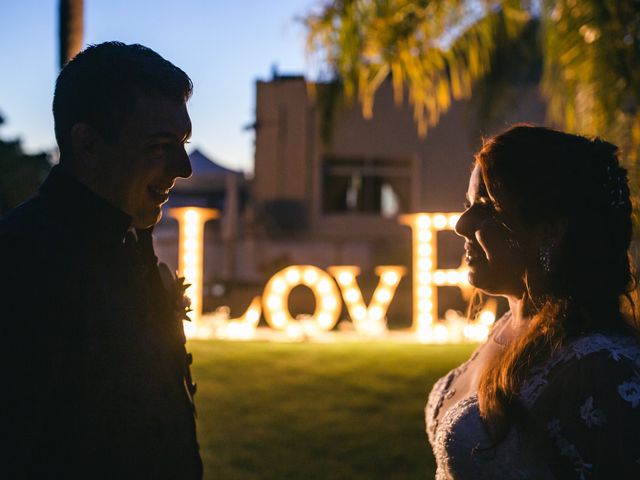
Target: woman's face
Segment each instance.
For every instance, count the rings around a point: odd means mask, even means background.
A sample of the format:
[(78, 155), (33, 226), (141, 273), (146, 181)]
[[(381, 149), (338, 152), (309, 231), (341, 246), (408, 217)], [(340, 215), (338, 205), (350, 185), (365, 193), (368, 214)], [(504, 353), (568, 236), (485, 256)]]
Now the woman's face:
[(504, 209), (509, 206), (504, 198), (501, 205), (490, 196), (484, 183), (480, 167), (476, 164), (470, 178), (467, 196), (466, 208), (456, 226), (456, 233), (465, 238), (465, 258), (469, 268), (469, 280), (471, 284), (488, 294), (520, 296), (524, 291), (523, 275), (524, 271), (524, 255), (508, 225), (513, 225), (513, 221), (506, 222), (509, 212)]

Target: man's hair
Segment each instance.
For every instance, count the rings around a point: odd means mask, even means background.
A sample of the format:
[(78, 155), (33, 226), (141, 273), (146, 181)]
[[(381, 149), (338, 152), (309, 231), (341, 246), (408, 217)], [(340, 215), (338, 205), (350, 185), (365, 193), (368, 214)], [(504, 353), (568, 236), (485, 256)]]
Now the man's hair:
[(113, 41), (90, 46), (80, 53), (65, 66), (57, 78), (53, 102), (53, 110), (56, 139), (62, 156), (69, 148), (71, 129), (75, 123), (83, 122), (92, 126), (108, 141), (114, 140), (117, 136), (125, 118), (133, 113), (138, 99), (143, 95), (154, 95), (185, 103), (192, 95), (193, 83), (186, 73), (147, 47), (137, 44), (130, 45)]

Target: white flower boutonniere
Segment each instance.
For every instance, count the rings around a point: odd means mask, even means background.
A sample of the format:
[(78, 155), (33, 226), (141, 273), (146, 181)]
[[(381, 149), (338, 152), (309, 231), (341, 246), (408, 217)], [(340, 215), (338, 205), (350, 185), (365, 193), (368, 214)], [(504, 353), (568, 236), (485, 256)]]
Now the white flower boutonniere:
[(159, 271), (162, 282), (165, 289), (170, 295), (171, 304), (172, 304), (178, 321), (185, 320), (190, 321), (188, 314), (191, 310), (191, 299), (185, 294), (186, 290), (190, 285), (185, 283), (185, 277), (180, 277), (173, 273), (165, 263), (160, 262), (158, 266)]

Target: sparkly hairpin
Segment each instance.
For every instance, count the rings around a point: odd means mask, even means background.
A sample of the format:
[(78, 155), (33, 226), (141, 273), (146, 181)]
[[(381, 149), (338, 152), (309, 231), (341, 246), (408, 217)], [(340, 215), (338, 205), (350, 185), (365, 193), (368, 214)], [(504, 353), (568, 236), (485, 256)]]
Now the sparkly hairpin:
[(605, 184), (603, 185), (608, 194), (608, 198), (609, 206), (613, 208), (619, 208), (623, 207), (627, 204), (629, 196), (629, 189), (627, 179), (626, 170), (616, 165), (607, 164), (607, 178)]

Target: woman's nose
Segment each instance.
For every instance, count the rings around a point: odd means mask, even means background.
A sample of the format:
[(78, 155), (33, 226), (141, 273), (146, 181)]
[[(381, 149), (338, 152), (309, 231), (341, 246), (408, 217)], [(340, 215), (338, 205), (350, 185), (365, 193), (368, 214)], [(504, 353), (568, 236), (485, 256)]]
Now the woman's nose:
[(471, 210), (471, 208), (469, 208), (463, 212), (455, 226), (455, 232), (460, 236), (468, 238), (472, 238), (475, 231), (473, 217)]

